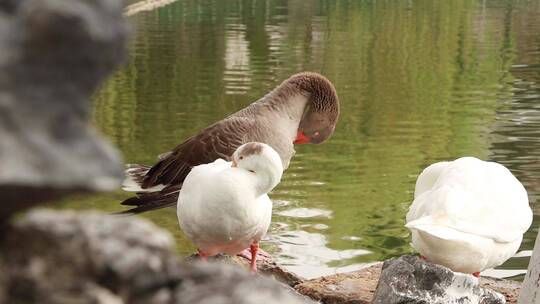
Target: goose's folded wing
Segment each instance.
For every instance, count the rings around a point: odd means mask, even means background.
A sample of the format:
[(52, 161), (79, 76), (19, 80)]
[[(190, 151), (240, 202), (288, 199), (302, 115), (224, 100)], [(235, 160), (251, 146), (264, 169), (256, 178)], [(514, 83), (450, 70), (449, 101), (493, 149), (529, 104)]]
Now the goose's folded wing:
[(157, 185), (172, 185), (181, 184), (187, 175), (193, 167), (198, 165), (212, 162), (219, 158), (228, 159), (233, 153), (237, 147), (244, 143), (247, 134), (253, 127), (254, 123), (252, 119), (232, 116), (208, 127), (178, 146), (170, 152), (165, 154), (160, 157), (160, 161), (150, 169), (143, 179), (142, 187), (145, 188)]
[(487, 238), (488, 238), (500, 243), (504, 243), (511, 242), (521, 237), (523, 232), (512, 229), (508, 229), (502, 225), (482, 225), (477, 223), (465, 221), (445, 216), (425, 216), (407, 223), (405, 226), (410, 229), (420, 230), (443, 239), (452, 240), (464, 238), (464, 234)]
[(416, 182), (415, 187), (414, 197), (417, 198), (418, 196), (431, 189), (434, 185), (445, 168), (447, 168), (450, 163), (445, 161), (446, 162), (441, 162), (435, 163), (431, 165), (424, 169), (418, 177)]

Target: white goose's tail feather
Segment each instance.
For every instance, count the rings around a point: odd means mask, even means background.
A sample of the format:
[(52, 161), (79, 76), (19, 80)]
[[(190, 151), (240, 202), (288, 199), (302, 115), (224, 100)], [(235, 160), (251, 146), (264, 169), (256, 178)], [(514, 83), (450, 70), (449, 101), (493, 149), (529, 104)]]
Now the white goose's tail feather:
[(128, 164), (125, 173), (125, 178), (122, 184), (122, 189), (128, 192), (147, 193), (156, 192), (160, 191), (165, 188), (165, 185), (157, 185), (153, 187), (149, 188), (142, 188), (141, 185), (144, 178), (146, 174), (150, 169), (150, 167), (145, 165), (135, 164)]

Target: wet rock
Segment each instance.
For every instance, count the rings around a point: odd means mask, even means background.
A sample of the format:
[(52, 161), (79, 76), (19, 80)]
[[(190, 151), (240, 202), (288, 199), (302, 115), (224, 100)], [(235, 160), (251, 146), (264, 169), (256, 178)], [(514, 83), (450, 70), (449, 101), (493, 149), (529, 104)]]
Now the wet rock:
[(518, 303), (517, 298), (518, 300), (518, 295), (521, 288), (521, 283), (517, 281), (488, 277), (480, 277), (480, 287), (492, 290), (499, 293), (503, 295), (506, 300), (506, 304), (514, 304)]
[[(327, 276), (305, 281), (295, 286), (295, 288), (298, 292), (322, 303), (328, 304), (341, 303), (372, 303), (374, 295), (381, 272), (383, 263), (377, 263), (357, 271)], [(519, 282), (502, 279), (498, 279), (485, 277), (480, 277), (480, 283), (481, 287), (493, 290), (502, 294), (505, 296), (508, 304), (516, 304), (520, 286)]]
[(540, 304), (540, 232), (539, 230), (536, 240), (535, 244), (531, 258), (529, 262), (528, 270), (525, 276), (518, 303), (523, 304)]
[(393, 259), (384, 262), (381, 274), (374, 297), (373, 303), (389, 304), (406, 303), (423, 303), (444, 304), (449, 303), (464, 304), (468, 303), (492, 304), (507, 303), (502, 295), (491, 290), (480, 288), (478, 279), (469, 274), (455, 273), (445, 267), (426, 262), (417, 257), (408, 255)]
[(378, 263), (357, 271), (327, 276), (306, 281), (299, 284), (294, 287), (298, 292), (322, 303), (329, 304), (347, 303), (348, 304), (367, 304), (371, 303), (377, 282), (381, 271), (382, 263)]
[(0, 164), (0, 191), (3, 195), (3, 205), (0, 209), (0, 222), (15, 212), (45, 200), (50, 200), (71, 191), (111, 190), (117, 188), (122, 176), (122, 168), (120, 158), (114, 149), (98, 137), (88, 124), (90, 113), (90, 97), (96, 88), (124, 57), (128, 27), (122, 16), (122, 0), (9, 0), (0, 2), (0, 139)]
[(243, 268), (214, 263), (182, 263), (174, 251), (172, 236), (148, 222), (129, 217), (122, 218), (91, 212), (56, 211), (35, 210), (16, 221), (2, 240), (0, 255), (0, 303), (38, 303), (42, 304), (103, 303), (157, 304), (210, 303), (220, 304), (283, 303), (310, 303), (294, 293), (289, 287), (269, 279), (254, 276)]

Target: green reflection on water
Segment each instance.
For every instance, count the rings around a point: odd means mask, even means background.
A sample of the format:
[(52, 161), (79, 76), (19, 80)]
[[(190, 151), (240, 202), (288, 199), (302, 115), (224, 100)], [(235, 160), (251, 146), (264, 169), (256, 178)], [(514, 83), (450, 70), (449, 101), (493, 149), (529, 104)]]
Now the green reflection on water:
[[(534, 204), (540, 192), (540, 167), (524, 166), (538, 156), (538, 150), (526, 148), (540, 147), (538, 136), (529, 136), (519, 145), (509, 138), (521, 137), (529, 125), (516, 126), (513, 118), (522, 117), (523, 103), (526, 110), (539, 112), (537, 100), (519, 94), (538, 94), (540, 78), (540, 43), (536, 34), (540, 29), (540, 10), (538, 2), (510, 1), (218, 1), (179, 1), (165, 7), (136, 15), (131, 19), (137, 28), (129, 62), (112, 77), (95, 96), (94, 119), (99, 129), (122, 150), (127, 162), (153, 163), (157, 155), (168, 150), (198, 130), (259, 98), (291, 74), (305, 70), (319, 71), (333, 81), (340, 96), (343, 113), (333, 138), (325, 144), (299, 146), (292, 164), (272, 196), (277, 202), (270, 239), (263, 245), (284, 263), (309, 276), (349, 265), (381, 260), (411, 251), (408, 232), (403, 226), (405, 213), (411, 200), (416, 176), (425, 166), (436, 161), (470, 155), (499, 161), (509, 166), (527, 186)], [(64, 201), (63, 208), (94, 208), (110, 212), (119, 210), (118, 202), (127, 197), (125, 192), (74, 198)], [(188, 254), (194, 249), (179, 231), (174, 208), (142, 215), (175, 234), (181, 254)], [(508, 261), (503, 268), (524, 270), (528, 260), (522, 258)], [(532, 249), (536, 230), (530, 229), (522, 249)], [(514, 68), (517, 63), (531, 67), (526, 73)]]

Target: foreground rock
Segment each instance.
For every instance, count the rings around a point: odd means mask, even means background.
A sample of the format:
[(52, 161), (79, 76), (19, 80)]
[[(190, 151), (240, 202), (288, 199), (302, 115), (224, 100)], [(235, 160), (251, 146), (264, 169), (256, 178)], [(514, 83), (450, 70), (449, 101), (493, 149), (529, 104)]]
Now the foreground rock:
[(122, 0), (9, 0), (0, 2), (0, 161), (0, 188), (3, 203), (0, 209), (0, 223), (13, 213), (45, 200), (50, 200), (72, 191), (116, 190), (122, 177), (122, 167), (120, 159), (115, 150), (94, 134), (88, 123), (90, 114), (90, 97), (104, 79), (124, 57), (128, 28), (126, 21), (122, 17)]
[(176, 304), (183, 303), (248, 304), (255, 303), (284, 304), (307, 303), (304, 299), (292, 293), (288, 287), (268, 279), (253, 276), (241, 268), (218, 264), (181, 263), (174, 252), (172, 239), (169, 234), (147, 222), (131, 218), (119, 218), (91, 212), (82, 213), (42, 211), (32, 212), (17, 221), (5, 236), (0, 246), (0, 303), (42, 303), (46, 304), (97, 303), (109, 304), (124, 303)]
[(198, 304), (297, 304), (314, 304), (314, 302), (305, 297), (300, 296), (287, 286), (265, 278), (259, 277), (255, 277), (240, 268), (231, 265), (199, 263), (188, 265), (184, 265), (182, 269), (183, 276), (182, 282), (176, 290), (176, 297), (179, 301), (173, 303)]
[[(0, 296), (0, 303), (80, 303), (122, 303), (136, 299), (147, 300), (164, 292), (159, 292), (161, 288), (178, 277), (178, 260), (171, 249), (173, 244), (171, 236), (147, 222), (125, 218), (118, 219), (92, 212), (85, 213), (42, 211), (33, 211), (15, 223), (2, 243), (0, 272), (5, 274), (4, 285), (9, 292)], [(165, 293), (170, 297), (171, 291)]]
[[(15, 222), (0, 244), (0, 303), (102, 303), (167, 304), (190, 303), (240, 304), (257, 303), (280, 304), (310, 303), (306, 299), (299, 296), (297, 292), (322, 303), (369, 303), (373, 301), (378, 280), (381, 275), (382, 262), (358, 271), (330, 276), (306, 281), (282, 268), (270, 259), (260, 259), (259, 267), (261, 274), (268, 274), (287, 284), (251, 275), (247, 271), (248, 260), (240, 257), (218, 257), (220, 264), (199, 263), (193, 258), (188, 262), (181, 262), (174, 252), (172, 239), (168, 233), (155, 227), (150, 223), (129, 217), (125, 218), (114, 217), (91, 212), (82, 213), (68, 212), (34, 211)], [(515, 303), (519, 286), (518, 282), (481, 278), (481, 285), (505, 294), (509, 303)], [(423, 279), (413, 276), (418, 288), (428, 290), (430, 276)], [(413, 257), (401, 258), (405, 269), (413, 269), (417, 259)], [(382, 281), (391, 286), (397, 271)], [(444, 284), (438, 281), (431, 289)], [(433, 281), (438, 280), (440, 276), (433, 275)], [(411, 272), (402, 271), (402, 276)], [(391, 269), (387, 262), (386, 270)]]
[(429, 263), (414, 256), (408, 255), (393, 259), (384, 262), (381, 275), (378, 284), (373, 301), (374, 304), (430, 303), (437, 304), (449, 303), (462, 304), (468, 303), (473, 304), (479, 303), (484, 304), (501, 304), (506, 302), (502, 295), (488, 289), (480, 288), (478, 279), (473, 276), (468, 274), (456, 273), (445, 267)]
[[(257, 268), (259, 273), (265, 276), (270, 277), (290, 287), (294, 287), (304, 281), (305, 279), (289, 271), (276, 263), (271, 257), (267, 257), (259, 253), (257, 260)], [(232, 265), (246, 269), (249, 269), (250, 260), (240, 256), (218, 255), (210, 258), (211, 261), (215, 261), (226, 264)], [(189, 258), (189, 261), (198, 261), (198, 255), (196, 254)]]

